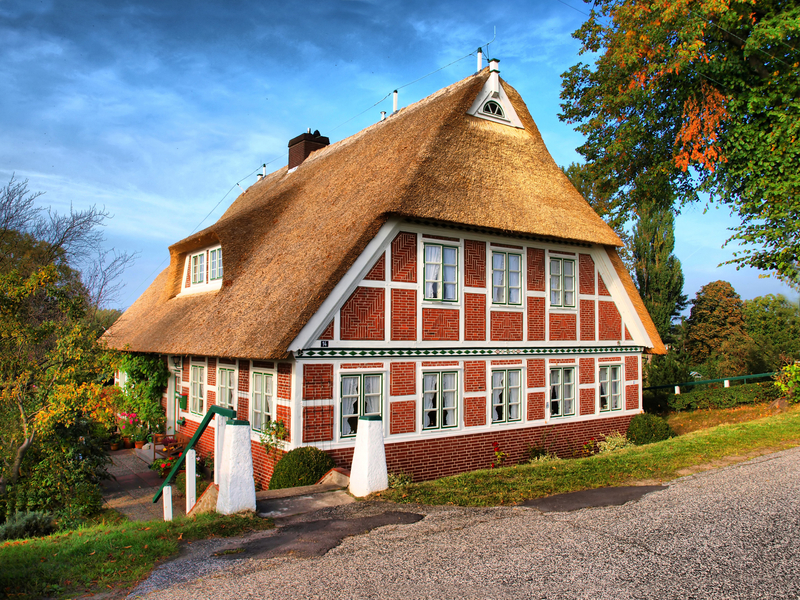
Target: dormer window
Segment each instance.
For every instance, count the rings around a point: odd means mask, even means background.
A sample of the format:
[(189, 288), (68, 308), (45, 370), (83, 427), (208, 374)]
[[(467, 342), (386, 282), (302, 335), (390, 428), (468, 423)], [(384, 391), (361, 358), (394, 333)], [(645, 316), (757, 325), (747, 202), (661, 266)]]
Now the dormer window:
[(205, 252), (192, 256), (191, 269), (192, 267), (192, 283), (193, 285), (205, 283)]
[(210, 250), (210, 281), (221, 279), (223, 275), (222, 252), (221, 248)]
[(505, 115), (501, 105), (497, 102), (493, 100), (490, 100), (483, 105), (482, 112), (488, 115), (491, 115), (502, 118), (505, 118)]
[(221, 289), (223, 280), (222, 248), (218, 245), (201, 249), (196, 249), (188, 255), (184, 263), (181, 295), (215, 291)]

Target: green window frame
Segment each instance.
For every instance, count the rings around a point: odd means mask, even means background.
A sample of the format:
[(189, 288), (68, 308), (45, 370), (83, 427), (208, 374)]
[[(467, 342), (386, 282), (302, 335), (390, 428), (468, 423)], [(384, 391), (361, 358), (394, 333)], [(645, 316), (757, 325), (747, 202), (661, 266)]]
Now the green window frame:
[(205, 366), (191, 365), (190, 392), (190, 412), (197, 414), (203, 414), (204, 406)]
[(522, 258), (521, 254), (498, 251), (492, 251), (492, 302), (495, 304), (522, 305)]
[(358, 418), (362, 416), (382, 416), (383, 394), (383, 374), (349, 374), (340, 376), (341, 409), (340, 430), (343, 438), (356, 436), (358, 424)]
[(575, 374), (576, 370), (575, 367), (550, 368), (550, 417), (561, 417), (574, 416), (575, 412), (576, 381)]
[(265, 425), (271, 421), (272, 414), (273, 386), (273, 377), (270, 373), (257, 372), (253, 372), (252, 376), (251, 401), (250, 407), (251, 413), (251, 425), (253, 430), (258, 431), (263, 431)]
[(423, 383), (422, 426), (423, 430), (434, 430), (458, 427), (458, 372), (453, 371), (445, 372), (423, 372)]
[(425, 243), (423, 247), (424, 261), (424, 300), (436, 300), (446, 302), (458, 302), (458, 273), (459, 269), (458, 258), (458, 247), (436, 244)]
[(621, 365), (606, 365), (600, 367), (599, 374), (599, 381), (600, 411), (618, 410), (622, 410), (622, 382), (621, 377), (622, 369)]
[(521, 369), (508, 369), (506, 370), (492, 370), (492, 423), (513, 422), (522, 421), (522, 404)]
[(222, 250), (221, 247), (210, 251), (210, 281), (221, 279), (223, 275)]
[(551, 257), (549, 270), (550, 274), (550, 302), (551, 306), (560, 307), (575, 307), (576, 274), (575, 267), (575, 260), (562, 258)]
[(205, 252), (192, 256), (191, 263), (192, 272), (191, 279), (192, 284), (201, 284), (205, 282)]
[(235, 408), (235, 371), (231, 369), (220, 368), (218, 372), (218, 391), (217, 404), (223, 407), (233, 409)]

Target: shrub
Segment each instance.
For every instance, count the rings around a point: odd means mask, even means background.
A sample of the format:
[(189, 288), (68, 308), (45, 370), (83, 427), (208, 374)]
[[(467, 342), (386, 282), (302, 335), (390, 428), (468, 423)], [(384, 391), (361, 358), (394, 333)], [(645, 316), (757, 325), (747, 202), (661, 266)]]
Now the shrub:
[(669, 408), (676, 411), (718, 408), (730, 408), (738, 405), (772, 401), (780, 395), (778, 391), (771, 382), (735, 385), (728, 388), (720, 387), (697, 389), (678, 395), (669, 395), (667, 402)]
[(8, 540), (21, 539), (35, 537), (43, 537), (55, 532), (56, 526), (53, 516), (49, 513), (38, 511), (18, 513), (10, 517), (4, 525), (0, 526), (0, 540)]
[(619, 432), (613, 432), (605, 436), (604, 440), (599, 442), (597, 445), (597, 452), (601, 454), (618, 450), (634, 445), (627, 437), (627, 436)]
[(326, 453), (312, 446), (307, 446), (294, 449), (282, 457), (276, 465), (269, 486), (271, 490), (315, 484), (331, 469), (335, 466), (334, 460)]
[(795, 403), (800, 402), (800, 363), (796, 363), (784, 366), (777, 374), (774, 383), (774, 388), (784, 395), (789, 402)]
[(642, 445), (665, 440), (675, 435), (666, 420), (656, 415), (646, 413), (642, 413), (633, 417), (630, 423), (627, 433), (627, 439), (637, 445)]
[(388, 482), (390, 488), (397, 488), (405, 486), (411, 484), (413, 481), (413, 476), (400, 472), (397, 473), (388, 473)]

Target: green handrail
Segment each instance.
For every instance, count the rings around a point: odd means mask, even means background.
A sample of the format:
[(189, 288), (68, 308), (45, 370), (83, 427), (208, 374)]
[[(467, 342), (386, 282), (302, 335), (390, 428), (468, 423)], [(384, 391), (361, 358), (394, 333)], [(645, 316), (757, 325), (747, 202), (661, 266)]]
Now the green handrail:
[(680, 387), (698, 385), (710, 383), (717, 383), (726, 381), (743, 380), (766, 377), (775, 375), (774, 371), (769, 373), (756, 374), (748, 375), (727, 377), (718, 379), (706, 380), (690, 382), (686, 382), (669, 385), (654, 386), (644, 387), (643, 390), (663, 389), (672, 388), (676, 386)]
[(229, 419), (235, 419), (237, 414), (235, 410), (214, 405), (209, 410), (204, 417), (199, 426), (184, 450), (153, 498), (152, 502), (156, 503), (162, 495), (164, 487), (170, 484), (184, 462), (187, 452), (192, 449), (210, 422), (214, 414), (218, 414)]

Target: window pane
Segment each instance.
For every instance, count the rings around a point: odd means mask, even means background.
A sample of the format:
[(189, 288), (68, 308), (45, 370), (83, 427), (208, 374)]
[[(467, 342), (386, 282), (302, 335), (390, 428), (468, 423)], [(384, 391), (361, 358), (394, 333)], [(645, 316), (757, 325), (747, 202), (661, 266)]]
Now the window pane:
[(439, 293), (439, 284), (435, 282), (426, 282), (425, 295), (426, 298), (440, 298)]
[(505, 254), (501, 253), (493, 253), (492, 261), (493, 269), (505, 270)]
[(456, 373), (442, 373), (442, 389), (451, 391), (456, 389)]
[(520, 287), (520, 272), (510, 271), (509, 274), (509, 287), (516, 288)]
[(505, 300), (504, 296), (505, 288), (503, 287), (498, 287), (493, 287), (493, 292), (492, 301), (495, 303), (503, 303)]
[(453, 283), (444, 283), (444, 295), (443, 300), (456, 300), (456, 285)]
[(501, 271), (494, 270), (492, 276), (493, 286), (505, 286), (505, 270), (499, 270)]
[(563, 263), (563, 274), (567, 277), (571, 277), (574, 272), (574, 262), (570, 260), (564, 260)]
[(521, 259), (519, 255), (512, 255), (514, 254), (508, 256), (509, 266), (509, 271), (521, 271)]
[(508, 372), (508, 382), (509, 387), (518, 387), (520, 382), (520, 371), (513, 370)]
[(550, 264), (550, 275), (561, 275), (561, 261), (558, 259), (551, 259)]
[(425, 263), (435, 263), (439, 264), (442, 260), (442, 247), (435, 245), (425, 245)]
[(509, 290), (509, 303), (514, 304), (520, 304), (520, 288), (513, 288)]
[(443, 263), (447, 265), (457, 265), (457, 251), (455, 248), (451, 248), (445, 247), (443, 250)]

